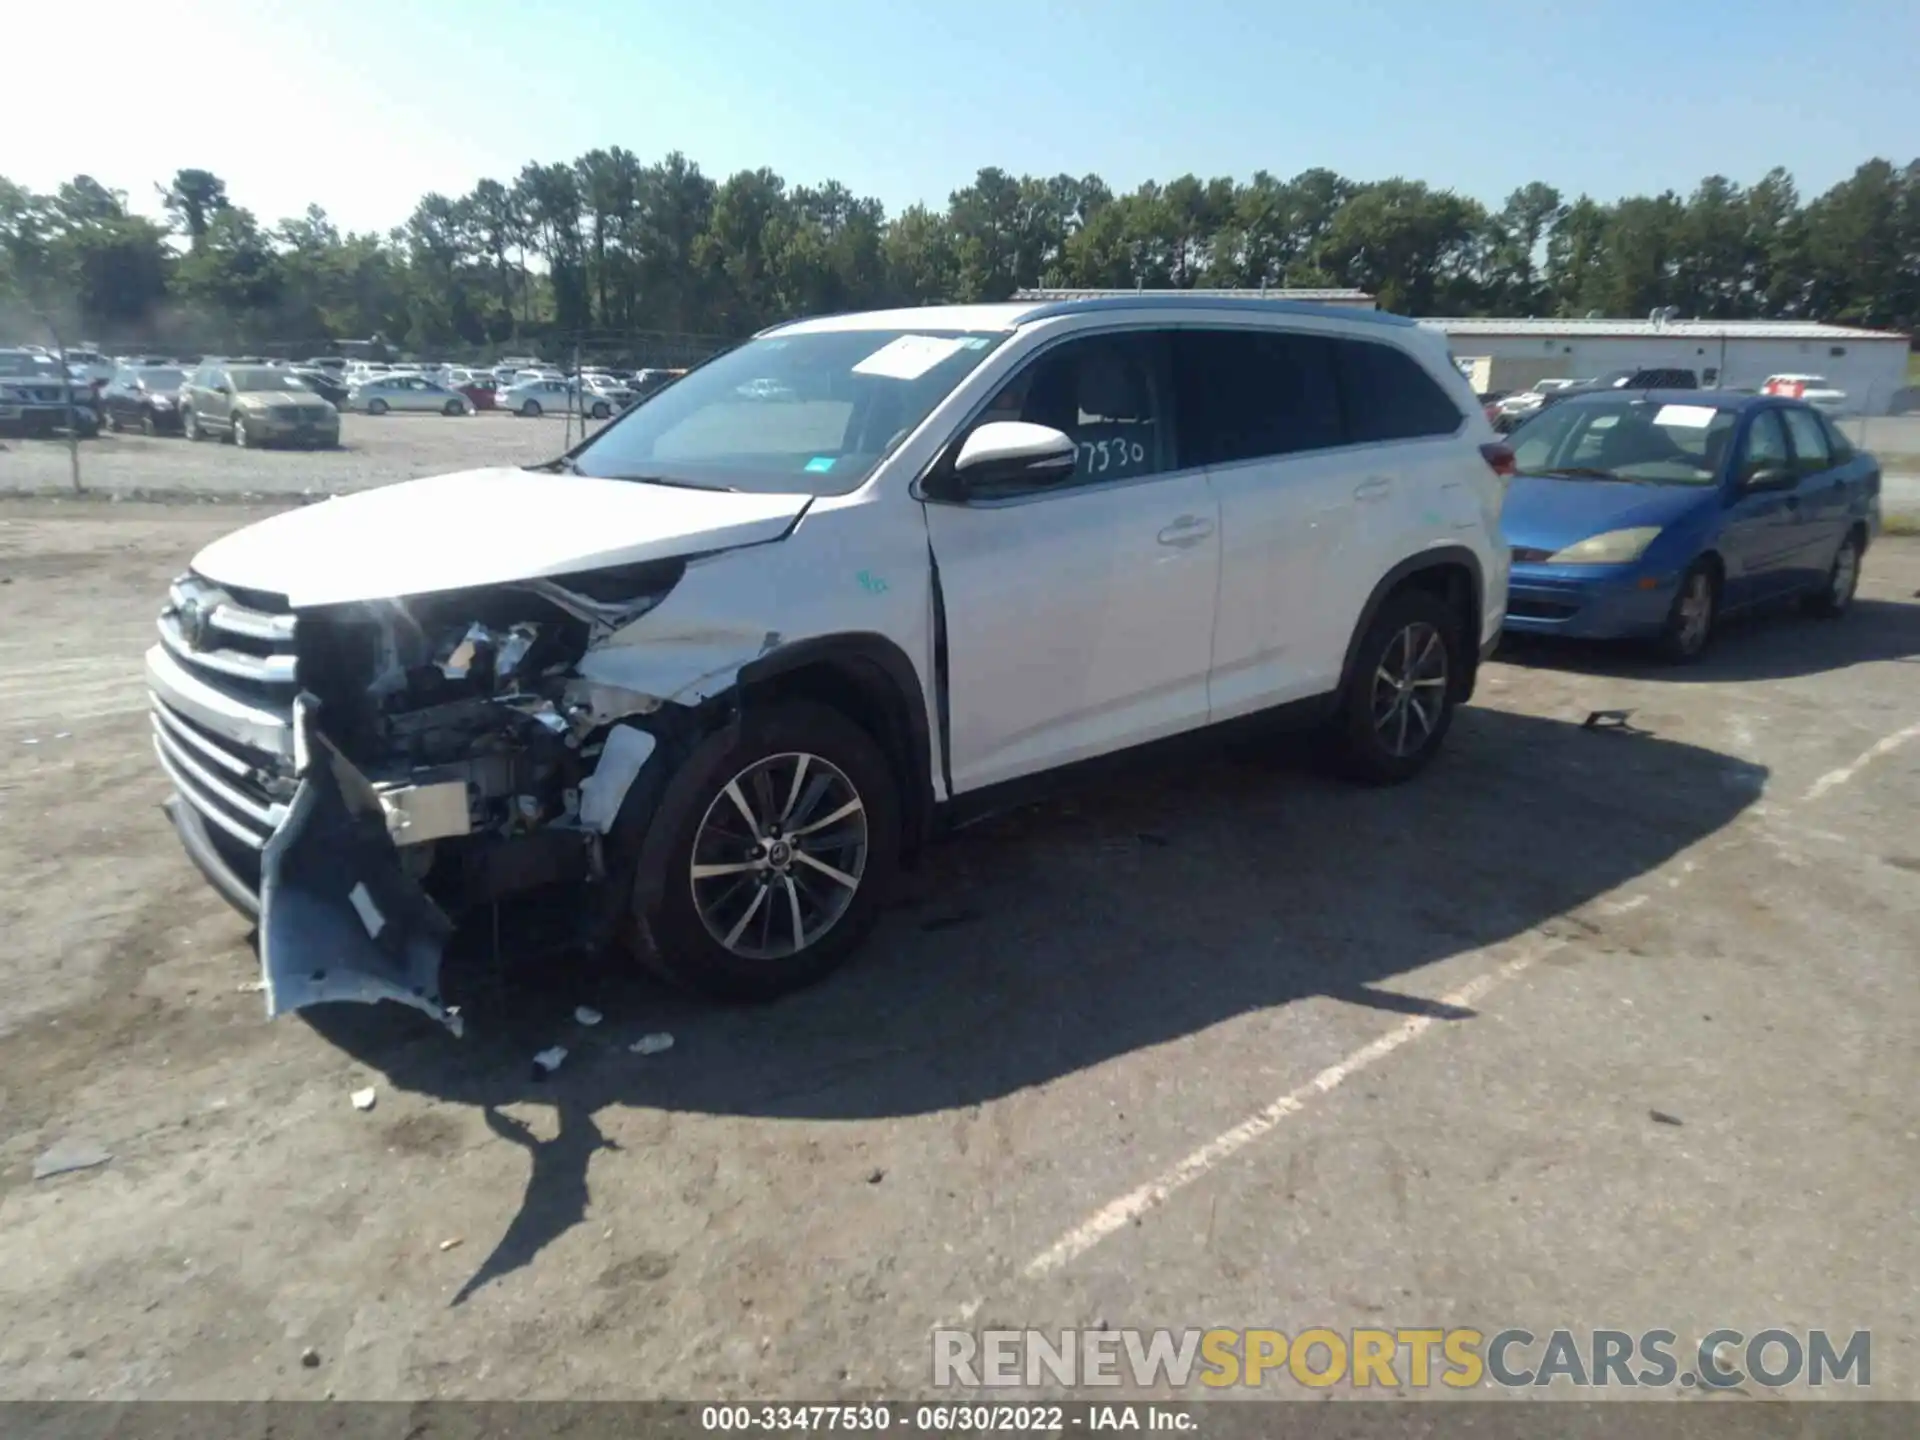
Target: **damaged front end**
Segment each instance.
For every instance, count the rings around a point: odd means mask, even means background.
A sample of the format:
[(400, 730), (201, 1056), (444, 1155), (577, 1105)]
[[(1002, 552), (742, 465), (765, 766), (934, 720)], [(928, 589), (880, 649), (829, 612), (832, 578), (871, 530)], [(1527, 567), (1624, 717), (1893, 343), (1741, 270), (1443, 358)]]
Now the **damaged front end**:
[(176, 581), (147, 662), (155, 750), (177, 791), (166, 806), (190, 855), (226, 899), (255, 916), (269, 1015), (327, 1001), (392, 1000), (424, 1011), (459, 1031), (460, 1017), (442, 999), (440, 971), (454, 916), (547, 886), (605, 880), (605, 844), (635, 779), (655, 751), (659, 701), (597, 687), (583, 700), (577, 666), (592, 648), (658, 604), (679, 580), (686, 562), (672, 559), (416, 597), (290, 609), (279, 597), (221, 586), (194, 574)]

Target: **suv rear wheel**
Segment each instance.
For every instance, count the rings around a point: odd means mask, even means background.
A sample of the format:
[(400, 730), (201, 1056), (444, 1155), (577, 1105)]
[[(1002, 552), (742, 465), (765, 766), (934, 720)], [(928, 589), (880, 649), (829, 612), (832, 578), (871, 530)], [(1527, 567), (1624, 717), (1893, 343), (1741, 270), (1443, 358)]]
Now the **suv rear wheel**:
[(639, 899), (652, 944), (641, 948), (641, 959), (670, 980), (719, 999), (768, 1000), (814, 982), (835, 968), (871, 929), (898, 861), (899, 805), (896, 782), (884, 755), (866, 731), (826, 705), (797, 700), (777, 703), (700, 743), (668, 785), (654, 825), (664, 826), (664, 845), (646, 849), (663, 856), (664, 872), (638, 891), (658, 895), (652, 903)]
[(1352, 778), (1371, 784), (1397, 783), (1410, 778), (1432, 761), (1450, 727), (1462, 660), (1458, 617), (1442, 597), (1420, 589), (1404, 589), (1387, 597), (1361, 642), (1334, 731), (1342, 770)]

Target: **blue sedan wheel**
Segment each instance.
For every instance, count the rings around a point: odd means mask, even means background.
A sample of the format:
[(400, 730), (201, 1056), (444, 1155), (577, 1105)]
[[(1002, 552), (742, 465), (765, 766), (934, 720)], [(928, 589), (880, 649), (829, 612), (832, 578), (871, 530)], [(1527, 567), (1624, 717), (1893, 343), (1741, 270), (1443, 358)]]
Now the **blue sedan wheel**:
[(1705, 649), (1711, 637), (1717, 606), (1715, 578), (1709, 566), (1703, 563), (1696, 563), (1683, 578), (1659, 641), (1659, 648), (1664, 657), (1672, 662), (1683, 663), (1697, 658)]

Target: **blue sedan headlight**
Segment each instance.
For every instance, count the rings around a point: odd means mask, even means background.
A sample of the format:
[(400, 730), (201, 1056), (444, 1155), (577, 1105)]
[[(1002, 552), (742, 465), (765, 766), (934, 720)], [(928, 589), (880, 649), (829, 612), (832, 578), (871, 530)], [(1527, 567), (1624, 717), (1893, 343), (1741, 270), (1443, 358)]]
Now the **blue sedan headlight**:
[(1594, 535), (1556, 552), (1549, 559), (1549, 563), (1569, 565), (1605, 565), (1628, 563), (1639, 559), (1660, 532), (1660, 526), (1621, 529)]

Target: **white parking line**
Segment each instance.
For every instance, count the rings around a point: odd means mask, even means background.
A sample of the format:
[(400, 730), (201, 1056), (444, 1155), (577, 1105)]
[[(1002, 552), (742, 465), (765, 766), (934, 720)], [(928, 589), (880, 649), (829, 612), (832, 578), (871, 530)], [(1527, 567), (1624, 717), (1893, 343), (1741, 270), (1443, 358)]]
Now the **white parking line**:
[[(1204, 1144), (1148, 1182), (1102, 1206), (1028, 1262), (1021, 1274), (1030, 1280), (1057, 1271), (1277, 1128), (1285, 1119), (1303, 1112), (1312, 1099), (1332, 1092), (1356, 1074), (1426, 1033), (1437, 1021), (1434, 1015), (1413, 1016)], [(1568, 942), (1552, 938), (1472, 981), (1442, 1000), (1443, 1005), (1465, 1008), (1521, 974)], [(1823, 775), (1807, 791), (1801, 803), (1815, 801), (1858, 775), (1868, 765), (1920, 735), (1920, 722), (1882, 739), (1849, 765)], [(1699, 868), (1697, 859), (1688, 859), (1667, 883), (1673, 889)], [(1612, 902), (1622, 909), (1630, 908), (1646, 898), (1642, 895)], [(1730, 835), (1711, 848), (1717, 849), (1734, 839)], [(1776, 806), (1768, 812), (1775, 817), (1784, 812)]]
[(1920, 736), (1920, 722), (1884, 738), (1850, 764), (1820, 776), (1803, 796), (1803, 803), (1817, 800), (1833, 789), (1851, 780), (1865, 767)]
[[(1206, 1143), (1151, 1181), (1102, 1207), (1024, 1266), (1026, 1278), (1037, 1278), (1065, 1265), (1274, 1129), (1285, 1119), (1304, 1110), (1312, 1097), (1329, 1093), (1357, 1073), (1415, 1039), (1436, 1023), (1436, 1014), (1414, 1016), (1324, 1070), (1253, 1115)], [(1441, 1006), (1463, 1009), (1567, 943), (1563, 938), (1550, 940), (1467, 983), (1438, 1002)]]

